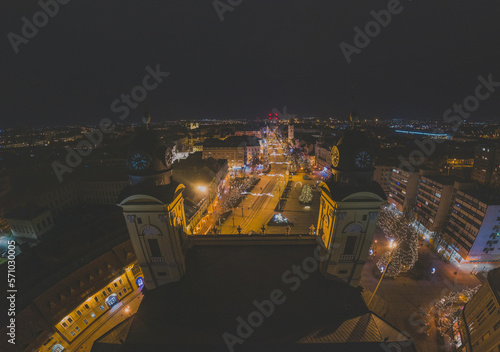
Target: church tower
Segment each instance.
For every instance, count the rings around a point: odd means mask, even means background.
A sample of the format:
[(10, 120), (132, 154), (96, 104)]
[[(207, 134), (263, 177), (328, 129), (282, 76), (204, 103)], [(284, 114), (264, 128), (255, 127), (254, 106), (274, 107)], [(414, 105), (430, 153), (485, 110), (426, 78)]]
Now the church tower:
[(319, 242), (323, 252), (322, 257), (328, 259), (321, 261), (321, 272), (327, 278), (339, 278), (355, 287), (359, 286), (363, 267), (369, 256), (369, 249), (371, 245), (381, 204), (386, 200), (385, 195), (380, 185), (373, 181), (373, 147), (370, 142), (369, 136), (362, 132), (353, 128), (345, 133), (331, 151), (332, 175), (329, 179), (320, 184), (321, 194), (320, 210), (317, 227)]
[(130, 185), (122, 191), (117, 204), (122, 208), (130, 238), (140, 266), (144, 275), (145, 286), (149, 289), (180, 280), (185, 272), (185, 260), (183, 248), (186, 234), (186, 222), (184, 210), (183, 192), (184, 186), (172, 180), (172, 150), (161, 143), (160, 138), (152, 131), (146, 130), (137, 134), (128, 149), (126, 160), (129, 176)]

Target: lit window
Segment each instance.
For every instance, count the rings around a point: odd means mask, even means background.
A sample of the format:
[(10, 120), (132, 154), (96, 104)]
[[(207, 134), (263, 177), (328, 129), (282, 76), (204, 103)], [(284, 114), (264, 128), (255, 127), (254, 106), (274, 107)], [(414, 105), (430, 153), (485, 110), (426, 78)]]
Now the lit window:
[(92, 318), (95, 318), (95, 313), (91, 312), (93, 313), (90, 314)]
[(78, 333), (80, 330), (81, 329), (77, 326), (75, 326), (75, 329)]
[(75, 332), (73, 331), (74, 330), (70, 331), (70, 334), (73, 336), (75, 336)]
[(101, 305), (100, 308), (102, 310), (104, 310), (105, 309), (103, 305)]

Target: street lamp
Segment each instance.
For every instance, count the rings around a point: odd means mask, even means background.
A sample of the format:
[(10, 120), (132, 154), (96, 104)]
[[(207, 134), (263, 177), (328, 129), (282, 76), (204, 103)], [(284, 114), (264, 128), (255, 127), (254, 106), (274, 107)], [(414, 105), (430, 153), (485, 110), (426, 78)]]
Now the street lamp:
[(389, 257), (389, 259), (386, 265), (375, 289), (367, 305), (368, 309), (373, 299), (374, 298), (379, 287), (383, 278), (384, 278), (386, 271), (390, 264), (394, 254), (397, 245), (395, 242), (391, 242), (390, 244), (390, 248), (392, 248), (391, 253)]
[(207, 191), (207, 187), (202, 185), (198, 185), (197, 188), (200, 192), (205, 193)]

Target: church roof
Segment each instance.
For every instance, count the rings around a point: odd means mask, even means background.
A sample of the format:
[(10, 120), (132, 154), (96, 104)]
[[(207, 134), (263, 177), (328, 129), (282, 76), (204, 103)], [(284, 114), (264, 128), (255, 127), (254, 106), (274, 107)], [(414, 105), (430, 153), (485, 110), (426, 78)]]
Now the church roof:
[[(139, 310), (134, 317), (126, 339), (117, 351), (135, 351), (139, 350), (156, 351), (172, 350), (179, 351), (223, 351), (227, 348), (223, 338), (225, 332), (237, 336), (238, 316), (247, 321), (249, 314), (257, 309), (254, 303), (269, 300), (274, 290), (280, 290), (285, 298), (281, 304), (275, 304), (274, 311), (257, 326), (243, 344), (235, 344), (235, 351), (274, 351), (278, 350), (299, 351), (383, 351), (382, 342), (387, 338), (388, 343), (402, 338), (397, 330), (378, 317), (369, 312), (361, 296), (361, 291), (341, 281), (325, 280), (317, 269), (301, 279), (291, 271), (293, 265), (302, 266), (305, 258), (314, 258), (315, 244), (277, 246), (273, 245), (259, 245), (237, 246), (229, 245), (195, 246), (186, 253), (187, 274), (178, 282), (163, 286), (151, 291), (146, 291)], [(96, 351), (105, 350), (101, 342), (96, 342), (93, 347)], [(308, 267), (312, 268), (315, 260), (307, 259)]]

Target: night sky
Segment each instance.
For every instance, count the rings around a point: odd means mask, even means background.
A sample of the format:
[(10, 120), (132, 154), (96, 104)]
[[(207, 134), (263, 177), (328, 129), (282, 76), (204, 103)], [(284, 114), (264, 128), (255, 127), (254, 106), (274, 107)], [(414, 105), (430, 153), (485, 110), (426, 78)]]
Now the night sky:
[[(307, 116), (346, 118), (354, 107), (360, 117), (441, 119), (445, 110), (474, 92), (478, 76), (493, 74), (493, 79), (500, 82), (500, 5), (499, 1), (427, 0), (401, 1), (402, 12), (392, 16), (391, 22), (348, 64), (339, 47), (340, 42), (353, 43), (355, 25), (362, 28), (373, 19), (369, 11), (386, 9), (388, 1), (245, 0), (231, 12), (225, 12), (222, 23), (210, 0), (104, 1), (100, 0), (72, 1), (59, 7), (58, 13), (26, 44), (19, 44), (19, 53), (15, 54), (7, 36), (10, 31), (20, 35), (23, 15), (30, 19), (41, 8), (35, 0), (2, 0), (0, 7), (0, 32), (3, 36), (0, 47), (1, 71), (0, 127), (43, 126), (98, 123), (104, 116), (119, 121), (118, 114), (110, 111), (111, 102), (141, 83), (148, 65), (170, 73), (123, 122), (137, 122), (147, 108), (155, 120), (214, 118), (253, 118), (285, 105), (291, 113)], [(499, 87), (497, 92), (482, 104), (469, 120), (495, 119), (500, 115), (500, 91)]]

